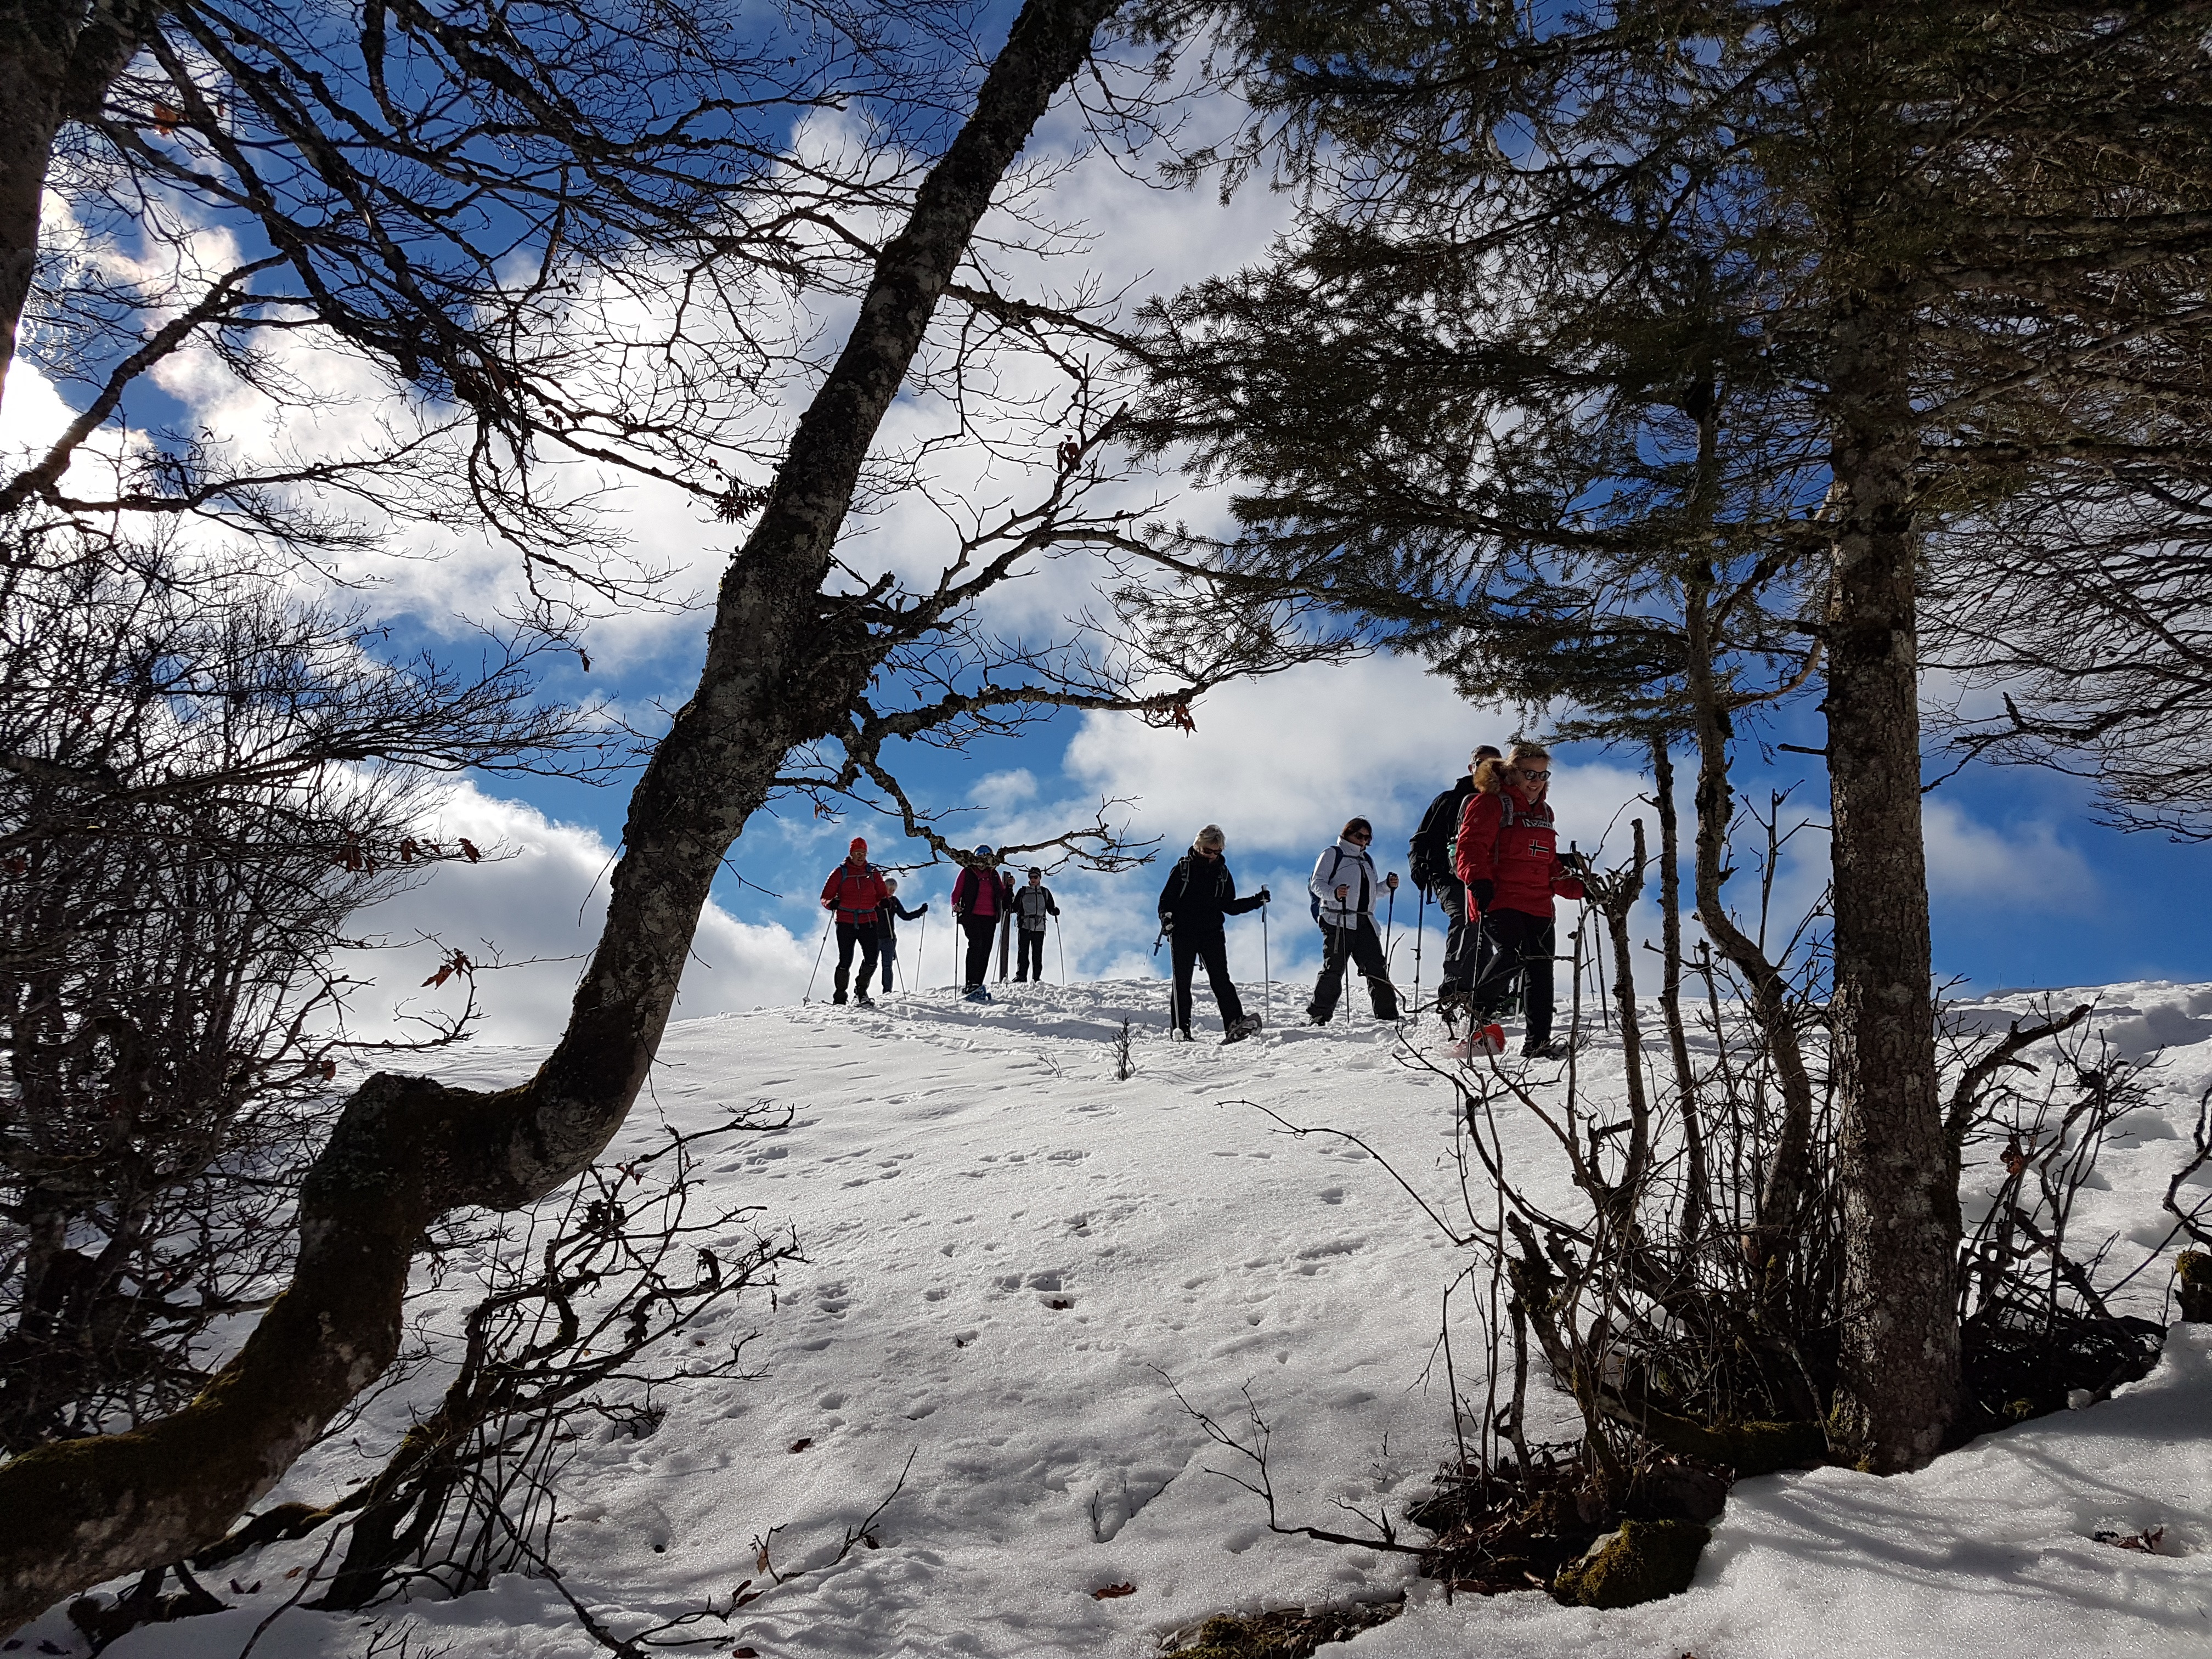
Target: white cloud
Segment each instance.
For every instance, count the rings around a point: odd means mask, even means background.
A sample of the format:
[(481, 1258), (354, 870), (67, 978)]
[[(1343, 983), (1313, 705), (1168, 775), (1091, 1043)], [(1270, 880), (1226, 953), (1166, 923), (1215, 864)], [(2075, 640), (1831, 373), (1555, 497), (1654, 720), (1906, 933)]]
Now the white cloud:
[(2027, 905), (2038, 911), (2088, 909), (2099, 895), (2098, 879), (2084, 856), (2060, 841), (2053, 825), (2036, 820), (2001, 829), (1974, 820), (1959, 804), (1938, 799), (1926, 803), (1923, 814), (1929, 883), (1932, 897), (1978, 904)]
[[(465, 782), (454, 787), (428, 830), (434, 839), (469, 838), (489, 856), (483, 864), (442, 864), (424, 884), (362, 914), (356, 926), (403, 948), (353, 953), (343, 965), (350, 975), (374, 982), (352, 1000), (353, 1023), (361, 1035), (378, 1036), (402, 1029), (404, 1015), (457, 1008), (460, 987), (421, 988), (445, 950), (459, 949), (477, 959), (515, 964), (477, 974), (475, 988), (484, 1016), (477, 1033), (489, 1042), (546, 1043), (562, 1029), (576, 981), (602, 927), (612, 851), (595, 831), (552, 821), (525, 804), (489, 796)], [(675, 1014), (679, 1018), (799, 1000), (810, 963), (805, 946), (781, 926), (744, 924), (712, 902), (702, 915)]]
[(1034, 774), (1024, 767), (987, 775), (972, 786), (971, 791), (975, 805), (988, 809), (1002, 810), (1036, 798), (1040, 791)]
[[(1195, 733), (1156, 729), (1128, 716), (1091, 714), (1069, 746), (1064, 769), (1105, 795), (1134, 797), (1145, 829), (1180, 847), (1206, 822), (1220, 823), (1236, 848), (1315, 855), (1354, 813), (1374, 820), (1377, 847), (1392, 866), (1402, 869), (1406, 843), (1428, 800), (1464, 771), (1468, 755), (1478, 742), (1501, 743), (1514, 733), (1510, 715), (1471, 707), (1412, 659), (1378, 657), (1334, 666), (1313, 666), (1218, 690), (1199, 705)], [(1563, 837), (1591, 847), (1639, 783), (1632, 773), (1607, 765), (1560, 766), (1553, 795)]]

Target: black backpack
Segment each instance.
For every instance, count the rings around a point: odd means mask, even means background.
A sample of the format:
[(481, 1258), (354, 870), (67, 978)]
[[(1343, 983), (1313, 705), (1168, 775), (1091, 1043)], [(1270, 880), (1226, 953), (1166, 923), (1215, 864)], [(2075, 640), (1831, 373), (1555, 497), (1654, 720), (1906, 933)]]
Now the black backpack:
[(1432, 799), (1409, 844), (1409, 874), (1415, 885), (1425, 892), (1433, 892), (1455, 878), (1454, 849), (1460, 813), (1473, 790), (1462, 791), (1457, 784)]
[[(1325, 884), (1333, 884), (1334, 878), (1340, 869), (1344, 854), (1340, 847), (1332, 847), (1330, 850), (1334, 856), (1334, 860), (1330, 867), (1329, 876)], [(1321, 900), (1317, 892), (1312, 892), (1310, 888), (1310, 912), (1316, 925), (1320, 925)]]

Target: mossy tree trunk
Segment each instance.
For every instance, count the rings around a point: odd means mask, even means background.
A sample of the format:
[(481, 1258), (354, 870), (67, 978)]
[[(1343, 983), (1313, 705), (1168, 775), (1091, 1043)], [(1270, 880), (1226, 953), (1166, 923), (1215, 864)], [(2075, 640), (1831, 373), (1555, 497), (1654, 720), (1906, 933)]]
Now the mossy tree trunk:
[(301, 1195), (301, 1247), (293, 1280), (235, 1358), (189, 1407), (134, 1432), (46, 1445), (0, 1468), (0, 1633), (15, 1628), (64, 1595), (112, 1577), (172, 1561), (218, 1540), (241, 1510), (270, 1489), (337, 1410), (382, 1371), (396, 1352), (410, 1261), (428, 1225), (459, 1206), (509, 1209), (532, 1202), (585, 1170), (614, 1136), (643, 1084), (672, 1006), (697, 920), (720, 863), (793, 746), (827, 734), (864, 688), (874, 662), (866, 628), (851, 606), (823, 593), (834, 544), (868, 449), (992, 195), (1055, 92), (1081, 64), (1112, 0), (1028, 0), (980, 91), (970, 118), (921, 186), (905, 228), (883, 252), (847, 345), (799, 424), (759, 521), (722, 580), (701, 680), (633, 792), (604, 931), (557, 1046), (530, 1082), (496, 1094), (450, 1088), (430, 1079), (377, 1074), (349, 1100)]

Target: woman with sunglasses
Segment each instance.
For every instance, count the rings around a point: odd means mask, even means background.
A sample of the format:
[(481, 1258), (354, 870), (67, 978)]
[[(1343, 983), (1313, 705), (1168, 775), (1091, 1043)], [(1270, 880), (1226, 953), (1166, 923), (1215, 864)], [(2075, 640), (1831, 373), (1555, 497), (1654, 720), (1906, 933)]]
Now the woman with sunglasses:
[(1496, 1051), (1496, 1036), (1483, 1041), (1492, 1021), (1520, 988), (1525, 1019), (1523, 1057), (1550, 1060), (1563, 1057), (1565, 1050), (1550, 1041), (1553, 1012), (1554, 897), (1583, 898), (1584, 889), (1570, 866), (1557, 854), (1555, 823), (1547, 802), (1551, 757), (1540, 745), (1516, 742), (1504, 758), (1485, 761), (1475, 774), (1475, 790), (1463, 810), (1455, 849), (1455, 870), (1474, 906), (1483, 913), (1490, 957), (1472, 992), (1475, 1030), (1465, 1045), (1468, 1054)]
[(1322, 930), (1324, 948), (1323, 966), (1307, 1012), (1312, 1024), (1327, 1025), (1341, 994), (1347, 962), (1355, 964), (1367, 981), (1376, 1018), (1394, 1023), (1399, 1018), (1396, 992), (1391, 983), (1372, 912), (1378, 892), (1395, 891), (1400, 879), (1395, 872), (1379, 880), (1369, 850), (1373, 836), (1371, 824), (1362, 817), (1348, 820), (1337, 843), (1322, 852), (1310, 881), (1313, 915)]
[(1200, 830), (1189, 851), (1174, 866), (1160, 895), (1158, 908), (1162, 933), (1170, 941), (1173, 976), (1170, 1037), (1189, 1041), (1193, 1012), (1192, 981), (1194, 965), (1202, 959), (1224, 1025), (1224, 1042), (1240, 1042), (1261, 1030), (1261, 1018), (1245, 1013), (1226, 966), (1224, 917), (1248, 912), (1269, 902), (1267, 887), (1240, 900), (1235, 894), (1236, 882), (1225, 862), (1225, 835), (1219, 826), (1209, 823)]

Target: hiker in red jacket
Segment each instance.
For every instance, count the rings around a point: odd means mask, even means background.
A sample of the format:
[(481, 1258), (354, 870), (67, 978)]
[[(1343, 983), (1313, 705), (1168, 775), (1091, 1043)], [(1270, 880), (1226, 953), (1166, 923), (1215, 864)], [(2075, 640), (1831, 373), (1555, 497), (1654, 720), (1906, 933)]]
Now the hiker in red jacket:
[(854, 1000), (860, 1006), (873, 1006), (869, 990), (879, 957), (878, 911), (889, 896), (883, 876), (866, 860), (867, 843), (857, 836), (850, 842), (848, 857), (830, 876), (822, 892), (823, 906), (834, 913), (839, 951), (834, 981), (834, 1004), (847, 1003), (848, 978), (855, 945), (860, 946), (861, 959)]
[(951, 908), (968, 937), (963, 995), (967, 1000), (985, 1004), (993, 1000), (984, 984), (991, 945), (1012, 905), (1013, 884), (1011, 876), (998, 872), (993, 849), (986, 844), (975, 848), (954, 886)]
[(1558, 1059), (1565, 1050), (1550, 1041), (1553, 1010), (1554, 896), (1580, 899), (1585, 891), (1574, 869), (1557, 854), (1554, 820), (1547, 802), (1551, 763), (1547, 752), (1535, 744), (1515, 744), (1507, 757), (1483, 761), (1474, 775), (1475, 788), (1462, 811), (1455, 845), (1455, 872), (1467, 886), (1470, 905), (1482, 913), (1491, 957), (1472, 991), (1475, 1029), (1469, 1042), (1480, 1046), (1485, 1029), (1520, 986), (1526, 1023), (1522, 1054), (1528, 1058)]

